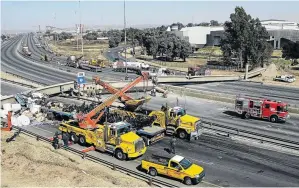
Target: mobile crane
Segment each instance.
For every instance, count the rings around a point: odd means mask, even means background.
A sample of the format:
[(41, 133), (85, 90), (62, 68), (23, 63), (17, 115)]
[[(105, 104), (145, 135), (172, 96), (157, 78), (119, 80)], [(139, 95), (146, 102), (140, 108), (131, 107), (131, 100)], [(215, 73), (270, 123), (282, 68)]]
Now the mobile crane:
[[(113, 102), (131, 88), (140, 82), (147, 79), (147, 75), (144, 74), (128, 84), (122, 89), (112, 96), (107, 99), (102, 103), (87, 114), (78, 113), (77, 118), (79, 120), (73, 120), (66, 122), (61, 123), (59, 127), (63, 134), (67, 134), (74, 143), (79, 142), (79, 144), (84, 145), (87, 143), (93, 145), (95, 149), (99, 150), (103, 152), (109, 152), (113, 154), (117, 159), (122, 160), (129, 158), (134, 158), (142, 155), (146, 152), (146, 147), (142, 138), (141, 138), (130, 130), (131, 125), (126, 122), (117, 122), (109, 124), (99, 125), (98, 122), (104, 114), (104, 109), (112, 105)], [(98, 117), (94, 120), (91, 118), (98, 114), (100, 113)]]
[[(124, 119), (132, 125), (132, 128), (136, 130), (137, 135), (138, 135), (143, 138), (144, 141), (147, 146), (152, 144), (164, 138), (165, 134), (165, 128), (160, 126), (155, 126), (153, 125), (154, 121), (154, 119), (150, 117), (139, 114), (134, 113), (131, 111), (134, 111), (143, 104), (149, 101), (150, 99), (151, 98), (135, 99), (134, 99), (125, 94), (123, 94), (120, 98), (120, 99), (125, 105), (125, 110), (113, 109), (109, 115), (109, 122), (114, 122), (121, 118), (122, 120)], [(98, 77), (94, 77), (95, 83), (100, 85), (108, 91), (113, 94), (114, 94), (120, 91), (109, 84), (103, 81)], [(142, 72), (142, 74), (144, 74), (148, 75), (148, 72)]]

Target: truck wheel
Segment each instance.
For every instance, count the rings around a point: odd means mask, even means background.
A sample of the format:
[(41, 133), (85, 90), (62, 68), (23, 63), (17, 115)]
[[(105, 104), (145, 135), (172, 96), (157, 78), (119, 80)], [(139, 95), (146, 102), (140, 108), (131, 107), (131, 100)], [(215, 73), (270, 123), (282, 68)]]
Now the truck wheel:
[(244, 115), (245, 119), (249, 119), (250, 118), (250, 114), (249, 113), (245, 113), (245, 117)]
[(70, 137), (72, 142), (77, 143), (78, 142), (78, 138), (76, 134), (75, 133), (71, 133)]
[(270, 122), (275, 123), (278, 121), (278, 117), (274, 115), (273, 114), (270, 118)]
[(120, 160), (124, 160), (125, 158), (125, 156), (123, 152), (121, 151), (123, 150), (117, 149), (115, 152), (115, 157)]
[(158, 175), (157, 174), (157, 170), (156, 169), (151, 167), (149, 170), (149, 175), (154, 176)]
[(79, 137), (79, 144), (81, 145), (85, 145), (86, 143), (86, 141), (85, 136), (81, 135)]
[(184, 183), (187, 185), (192, 185), (192, 181), (190, 177), (185, 177), (184, 179)]
[(181, 139), (185, 139), (187, 136), (187, 134), (185, 130), (179, 130), (178, 133), (178, 137)]

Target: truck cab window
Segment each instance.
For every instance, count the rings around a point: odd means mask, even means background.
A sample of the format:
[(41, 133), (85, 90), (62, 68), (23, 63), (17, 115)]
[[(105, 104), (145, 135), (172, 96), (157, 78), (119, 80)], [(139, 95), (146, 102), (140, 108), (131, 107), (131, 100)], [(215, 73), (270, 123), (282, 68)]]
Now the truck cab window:
[(172, 161), (170, 164), (171, 169), (172, 168), (179, 169), (179, 165), (176, 163)]
[(283, 111), (283, 107), (279, 106), (277, 106), (277, 111)]
[(270, 104), (265, 104), (265, 108), (270, 108)]

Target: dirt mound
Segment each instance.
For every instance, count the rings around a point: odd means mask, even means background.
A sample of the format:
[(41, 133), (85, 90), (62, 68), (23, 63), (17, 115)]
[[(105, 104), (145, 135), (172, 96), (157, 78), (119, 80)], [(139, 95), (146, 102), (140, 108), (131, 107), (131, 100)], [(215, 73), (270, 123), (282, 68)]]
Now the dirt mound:
[(14, 142), (8, 143), (5, 142), (6, 138), (10, 137), (13, 133), (1, 132), (1, 139), (2, 146), (1, 151), (1, 165), (2, 169), (1, 178), (2, 180), (1, 187), (14, 187), (18, 186), (35, 187), (52, 187), (56, 186), (63, 187), (78, 187), (82, 186), (103, 187), (142, 187), (149, 186), (144, 182), (136, 179), (98, 164), (86, 160), (82, 160), (82, 158), (66, 151), (62, 150), (54, 150), (49, 144), (45, 143), (24, 135), (20, 135)]
[(267, 80), (273, 80), (274, 77), (278, 75), (278, 70), (275, 64), (273, 63), (271, 64), (267, 67), (265, 72), (262, 73), (262, 78), (264, 81)]

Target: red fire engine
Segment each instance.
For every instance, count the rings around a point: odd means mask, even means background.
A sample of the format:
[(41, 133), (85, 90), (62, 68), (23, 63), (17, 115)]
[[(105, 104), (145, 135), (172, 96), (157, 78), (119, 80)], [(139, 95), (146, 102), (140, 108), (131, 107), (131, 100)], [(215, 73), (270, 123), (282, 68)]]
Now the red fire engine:
[(278, 101), (273, 101), (265, 99), (257, 99), (242, 97), (237, 97), (235, 101), (235, 109), (238, 114), (242, 115), (242, 118), (246, 118), (247, 119), (251, 117), (255, 117), (264, 119), (268, 119), (271, 122), (285, 121), (289, 118), (288, 109), (288, 105), (289, 104)]

